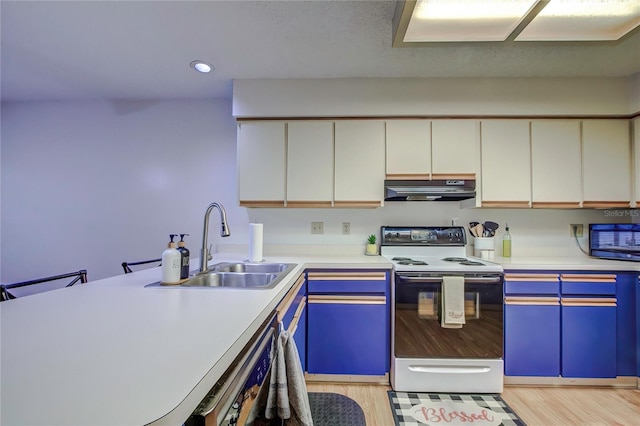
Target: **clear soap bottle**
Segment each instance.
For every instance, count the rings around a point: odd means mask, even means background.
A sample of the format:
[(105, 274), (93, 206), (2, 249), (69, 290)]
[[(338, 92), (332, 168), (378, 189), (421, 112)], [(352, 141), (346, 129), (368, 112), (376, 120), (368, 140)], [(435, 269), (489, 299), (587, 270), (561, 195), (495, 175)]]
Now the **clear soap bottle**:
[(503, 251), (502, 256), (505, 257), (511, 257), (511, 237), (510, 235), (508, 223), (507, 223), (505, 227), (505, 231), (503, 235), (503, 239), (502, 244)]

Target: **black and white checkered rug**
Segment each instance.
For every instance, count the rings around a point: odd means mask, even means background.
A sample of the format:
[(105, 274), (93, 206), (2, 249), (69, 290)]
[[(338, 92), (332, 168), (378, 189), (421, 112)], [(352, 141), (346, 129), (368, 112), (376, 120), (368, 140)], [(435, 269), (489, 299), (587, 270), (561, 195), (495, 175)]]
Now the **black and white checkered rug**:
[(396, 426), (421, 426), (428, 425), (432, 426), (441, 425), (453, 426), (457, 425), (472, 426), (527, 426), (498, 394), (447, 394), (402, 392), (388, 391), (388, 395)]

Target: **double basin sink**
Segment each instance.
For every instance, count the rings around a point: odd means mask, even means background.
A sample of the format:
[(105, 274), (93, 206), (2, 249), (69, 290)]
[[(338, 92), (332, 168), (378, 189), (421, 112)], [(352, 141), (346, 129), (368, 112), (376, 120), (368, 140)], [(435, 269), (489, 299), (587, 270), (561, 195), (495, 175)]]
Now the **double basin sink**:
[[(173, 287), (230, 288), (257, 289), (272, 289), (297, 265), (293, 263), (251, 263), (247, 262), (235, 263), (223, 262), (210, 266), (208, 271), (204, 273), (197, 273), (191, 276), (184, 282)], [(147, 286), (157, 286), (161, 283), (154, 283)]]

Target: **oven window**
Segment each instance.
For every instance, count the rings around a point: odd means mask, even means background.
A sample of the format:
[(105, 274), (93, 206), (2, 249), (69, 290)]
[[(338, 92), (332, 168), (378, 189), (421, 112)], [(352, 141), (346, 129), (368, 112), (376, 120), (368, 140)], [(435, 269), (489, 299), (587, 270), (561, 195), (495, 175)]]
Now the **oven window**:
[(394, 353), (396, 358), (503, 358), (503, 305), (502, 280), (497, 283), (473, 283), (465, 282), (464, 296), (465, 324), (459, 329), (441, 328), (441, 283), (424, 283), (404, 281), (401, 277), (396, 276), (394, 304)]

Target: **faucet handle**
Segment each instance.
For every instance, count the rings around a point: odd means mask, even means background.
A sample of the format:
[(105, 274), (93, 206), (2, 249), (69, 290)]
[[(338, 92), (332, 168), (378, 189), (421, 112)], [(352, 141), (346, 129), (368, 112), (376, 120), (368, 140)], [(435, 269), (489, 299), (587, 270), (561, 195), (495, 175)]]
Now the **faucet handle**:
[(207, 259), (208, 261), (212, 260), (212, 251), (211, 253), (212, 248), (212, 244), (210, 244), (208, 248)]

